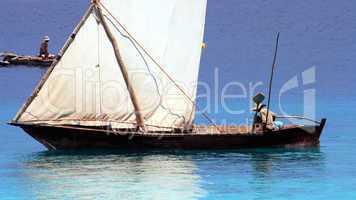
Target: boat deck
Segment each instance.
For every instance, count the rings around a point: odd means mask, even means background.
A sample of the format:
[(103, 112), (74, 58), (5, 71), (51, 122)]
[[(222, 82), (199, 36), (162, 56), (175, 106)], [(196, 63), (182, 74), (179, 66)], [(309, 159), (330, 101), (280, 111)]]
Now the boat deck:
[[(252, 133), (254, 134), (263, 133), (262, 128), (256, 128), (254, 133), (253, 132), (252, 127), (253, 126), (242, 125), (244, 126), (195, 126), (193, 130), (193, 133), (198, 134), (237, 134), (241, 135), (246, 134), (250, 134)], [(293, 125), (285, 125), (281, 130), (285, 129), (296, 128), (301, 126)]]
[[(149, 131), (144, 133), (142, 132), (137, 132), (136, 129), (117, 129), (103, 128), (103, 127), (99, 129), (95, 128), (81, 127), (71, 127), (79, 130), (93, 130), (101, 132), (108, 134), (133, 134), (137, 135), (156, 136), (180, 136), (189, 134), (190, 135), (255, 135), (264, 134), (262, 127), (254, 129), (255, 131), (252, 130), (252, 126), (243, 125), (241, 126), (201, 126), (203, 125), (195, 126), (190, 130), (185, 130), (177, 129), (172, 131), (162, 130)], [(278, 130), (278, 131), (286, 129), (290, 129), (297, 128), (303, 126), (293, 125), (285, 125), (284, 127)], [(62, 128), (69, 128), (66, 126), (56, 126)]]

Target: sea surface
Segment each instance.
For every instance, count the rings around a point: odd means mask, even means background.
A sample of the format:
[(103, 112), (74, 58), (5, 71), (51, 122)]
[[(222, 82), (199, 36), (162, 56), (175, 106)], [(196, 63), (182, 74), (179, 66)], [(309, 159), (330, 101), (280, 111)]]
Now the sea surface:
[[(45, 72), (45, 69), (24, 67), (0, 68), (0, 200), (27, 199), (190, 199), (241, 199), (245, 200), (294, 199), (351, 200), (356, 199), (356, 156), (355, 152), (356, 138), (355, 126), (356, 86), (356, 2), (352, 0), (301, 0), (295, 1), (273, 0), (209, 0), (205, 40), (207, 47), (203, 52), (199, 81), (212, 88), (198, 87), (198, 104), (220, 124), (229, 123), (240, 124), (253, 115), (250, 111), (250, 97), (258, 91), (266, 92), (272, 62), (276, 33), (281, 33), (275, 80), (273, 85), (272, 106), (273, 111), (300, 115), (313, 106), (311, 94), (315, 94), (316, 119), (329, 118), (319, 148), (305, 149), (258, 149), (227, 151), (88, 151), (71, 152), (65, 151), (50, 152), (19, 129), (7, 125)], [(90, 0), (1, 0), (0, 11), (0, 51), (12, 51), (23, 54), (36, 54), (41, 38), (45, 35), (51, 36), (50, 49), (54, 54), (59, 50), (88, 6)], [(295, 76), (299, 86), (284, 93), (279, 101), (279, 92)], [(227, 94), (240, 96), (222, 101), (220, 97)], [(196, 123), (207, 123), (198, 113)], [(261, 82), (255, 91), (249, 86)], [(303, 77), (305, 71), (313, 73)]]

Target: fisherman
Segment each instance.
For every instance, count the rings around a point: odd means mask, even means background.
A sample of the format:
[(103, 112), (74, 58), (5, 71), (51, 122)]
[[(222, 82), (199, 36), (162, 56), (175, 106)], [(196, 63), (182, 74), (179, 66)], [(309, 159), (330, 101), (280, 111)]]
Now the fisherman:
[[(256, 124), (261, 124), (265, 125), (266, 129), (270, 130), (274, 130), (275, 129), (275, 125), (274, 123), (276, 119), (276, 115), (274, 112), (270, 111), (267, 110), (266, 105), (262, 104), (259, 104), (252, 110), (257, 112), (257, 114), (254, 120)], [(268, 112), (268, 117), (267, 115)]]
[(49, 36), (45, 36), (43, 39), (42, 44), (41, 42), (39, 57), (42, 57), (42, 59), (48, 59), (50, 54), (49, 55), (48, 46), (50, 40)]

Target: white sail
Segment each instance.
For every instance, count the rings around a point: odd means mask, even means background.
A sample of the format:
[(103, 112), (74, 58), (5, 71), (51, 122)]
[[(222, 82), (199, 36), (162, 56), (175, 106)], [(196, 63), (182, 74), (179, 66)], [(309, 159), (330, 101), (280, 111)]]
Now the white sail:
[[(101, 0), (103, 14), (106, 21), (117, 42), (139, 105), (146, 125), (150, 127), (162, 127), (179, 128), (191, 125), (195, 112), (195, 107), (191, 100), (195, 101), (206, 12), (206, 0), (152, 0), (148, 1), (136, 0)], [(94, 126), (112, 124), (121, 127), (132, 127), (136, 122), (134, 109), (122, 73), (115, 57), (113, 48), (95, 11), (93, 9), (86, 19), (60, 60), (56, 65), (35, 97), (20, 115), (18, 121), (22, 122), (60, 124), (74, 124)], [(183, 89), (189, 97), (188, 99), (179, 88)], [(174, 79), (175, 84), (168, 78), (167, 74)], [(159, 67), (162, 67), (166, 74)]]

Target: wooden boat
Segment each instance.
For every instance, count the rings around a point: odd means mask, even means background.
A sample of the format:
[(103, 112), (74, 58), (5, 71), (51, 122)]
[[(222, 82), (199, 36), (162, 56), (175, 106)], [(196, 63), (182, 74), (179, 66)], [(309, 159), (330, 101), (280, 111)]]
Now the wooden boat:
[(7, 61), (0, 61), (0, 66), (8, 66), (10, 63)]
[(212, 125), (206, 126), (193, 125), (196, 109), (196, 96), (200, 57), (202, 49), (207, 0), (182, 0), (178, 1), (166, 0), (141, 1), (137, 0), (94, 0), (84, 16), (31, 96), (22, 107), (10, 124), (20, 127), (35, 139), (51, 150), (60, 149), (111, 148), (132, 148), (136, 149), (155, 148), (200, 149), (219, 149), (230, 148), (314, 146), (319, 144), (319, 139), (327, 119), (324, 119), (314, 125), (287, 125), (279, 128), (267, 129), (265, 124), (254, 124), (262, 126), (231, 126), (225, 127), (215, 125), (208, 116), (204, 115)]
[(33, 56), (25, 56), (19, 55), (12, 53), (2, 53), (0, 55), (3, 59), (0, 63), (1, 66), (16, 65), (22, 65), (37, 66), (48, 67), (52, 64), (55, 59), (54, 55), (46, 59), (41, 58), (43, 57)]

